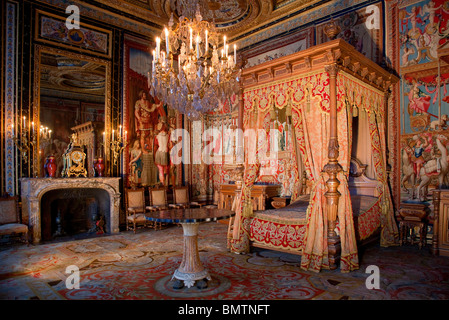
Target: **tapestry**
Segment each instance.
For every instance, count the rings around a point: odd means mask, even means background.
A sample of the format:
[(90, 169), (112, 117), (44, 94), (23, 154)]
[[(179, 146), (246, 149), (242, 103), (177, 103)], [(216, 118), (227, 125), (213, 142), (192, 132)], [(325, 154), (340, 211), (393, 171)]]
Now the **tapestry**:
[[(350, 12), (338, 17), (332, 19), (339, 25), (341, 29), (336, 38), (345, 40), (365, 56), (380, 65), (383, 61), (383, 39), (384, 37), (382, 21), (383, 13), (382, 2), (377, 2), (379, 3), (369, 5), (360, 9)], [(328, 20), (316, 26), (316, 44), (321, 44), (330, 40), (325, 33), (326, 24), (330, 24)]]
[(399, 10), (399, 24), (400, 56), (400, 66), (405, 67), (437, 60), (437, 50), (439, 46), (447, 42), (447, 38), (449, 34), (448, 26), (449, 14), (449, 2), (445, 0), (420, 1), (412, 4), (410, 1), (405, 2), (407, 5)]
[(178, 184), (181, 173), (181, 166), (172, 164), (169, 154), (176, 142), (171, 140), (171, 133), (179, 126), (179, 120), (175, 111), (162, 103), (157, 98), (150, 95), (149, 84), (149, 76), (151, 72), (152, 58), (148, 42), (129, 37), (124, 42), (124, 81), (123, 110), (123, 130), (127, 132), (125, 143), (126, 147), (123, 153), (123, 166), (122, 170), (125, 174), (125, 185), (150, 186), (161, 184), (166, 186)]
[(248, 68), (275, 59), (295, 53), (308, 48), (314, 43), (314, 28), (310, 28), (302, 29), (296, 32), (291, 32), (284, 36), (277, 36), (265, 41), (261, 44), (256, 46), (251, 46), (250, 49), (244, 49), (239, 52), (239, 56), (245, 61), (244, 68)]
[(447, 160), (448, 145), (449, 97), (448, 91), (449, 75), (447, 68), (438, 68), (438, 49), (447, 44), (449, 11), (449, 2), (441, 0), (415, 2), (407, 1), (403, 3), (398, 12), (399, 56), (400, 72), (402, 76), (400, 87), (400, 150), (401, 172), (400, 182), (401, 194), (401, 200), (426, 201), (431, 204), (431, 189), (449, 186), (449, 170)]

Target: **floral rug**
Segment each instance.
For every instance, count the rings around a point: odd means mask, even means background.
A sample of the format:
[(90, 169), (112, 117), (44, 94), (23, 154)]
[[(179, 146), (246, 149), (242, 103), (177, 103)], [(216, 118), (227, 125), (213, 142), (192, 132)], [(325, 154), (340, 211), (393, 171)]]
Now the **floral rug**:
[[(132, 299), (141, 300), (201, 299), (216, 300), (355, 300), (368, 299), (375, 300), (434, 299), (449, 300), (449, 258), (432, 256), (427, 247), (420, 250), (414, 246), (382, 248), (376, 244), (366, 248), (360, 258), (360, 269), (350, 273), (342, 273), (338, 270), (332, 271), (325, 270), (319, 273), (300, 270), (300, 256), (268, 250), (256, 249), (249, 254), (237, 255), (228, 251), (226, 247), (227, 225), (219, 223), (200, 224), (198, 244), (201, 261), (212, 277), (206, 289), (191, 288), (173, 289), (172, 275), (182, 260), (183, 231), (181, 227), (175, 225), (162, 230), (143, 229), (135, 233), (127, 232), (81, 240), (35, 245), (11, 245), (0, 250), (0, 300), (128, 300)], [(367, 289), (366, 282), (371, 273), (364, 273), (369, 265), (378, 266), (380, 274), (380, 289)], [(76, 266), (80, 273), (79, 288), (68, 288), (66, 281), (70, 275), (69, 266)]]

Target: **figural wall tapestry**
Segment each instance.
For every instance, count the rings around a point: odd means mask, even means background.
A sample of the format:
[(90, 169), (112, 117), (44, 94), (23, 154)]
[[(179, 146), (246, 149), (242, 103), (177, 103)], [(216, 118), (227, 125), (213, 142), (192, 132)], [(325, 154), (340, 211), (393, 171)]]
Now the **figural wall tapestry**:
[(402, 163), (401, 180), (401, 200), (411, 199), (418, 201), (431, 201), (431, 189), (448, 186), (449, 165), (447, 156), (449, 132), (448, 133), (449, 97), (448, 89), (449, 81), (449, 69), (446, 63), (437, 57), (439, 50), (446, 45), (449, 34), (448, 24), (449, 18), (449, 1), (439, 0), (432, 1), (405, 2), (399, 11), (400, 70), (402, 76), (401, 89), (401, 156)]

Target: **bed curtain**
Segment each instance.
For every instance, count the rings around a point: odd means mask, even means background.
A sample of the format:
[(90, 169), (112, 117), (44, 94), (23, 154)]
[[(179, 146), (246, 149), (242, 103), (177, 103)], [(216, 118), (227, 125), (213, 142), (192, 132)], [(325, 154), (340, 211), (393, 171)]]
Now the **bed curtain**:
[(394, 215), (392, 199), (387, 176), (386, 165), (387, 167), (385, 120), (383, 117), (385, 116), (384, 110), (386, 109), (386, 98), (384, 93), (372, 88), (368, 87), (350, 75), (343, 73), (339, 78), (339, 87), (344, 89), (345, 97), (349, 106), (355, 106), (366, 114), (368, 118), (369, 131), (372, 154), (372, 162), (376, 179), (379, 181), (378, 192), (381, 202), (381, 217), (380, 215), (381, 227), (380, 244), (384, 247), (398, 245), (398, 230)]
[[(315, 77), (311, 77), (307, 83), (314, 84), (314, 89), (310, 91), (311, 94), (298, 103), (293, 103), (292, 121), (294, 126), (297, 146), (300, 151), (309, 178), (312, 182), (312, 188), (310, 202), (307, 212), (307, 224), (301, 261), (301, 268), (317, 272), (323, 269), (329, 269), (328, 248), (328, 215), (327, 200), (325, 196), (327, 189), (326, 182), (329, 176), (323, 172), (323, 168), (328, 162), (329, 128), (329, 113), (327, 100), (328, 96), (327, 91), (329, 78), (327, 73), (322, 73)], [(352, 208), (347, 180), (350, 162), (351, 136), (351, 124), (344, 100), (339, 100), (337, 111), (339, 155), (338, 160), (343, 169), (337, 177), (340, 182), (338, 190), (341, 194), (338, 204), (338, 211), (339, 229), (341, 244), (341, 255), (340, 266), (341, 272), (348, 272), (359, 268)]]

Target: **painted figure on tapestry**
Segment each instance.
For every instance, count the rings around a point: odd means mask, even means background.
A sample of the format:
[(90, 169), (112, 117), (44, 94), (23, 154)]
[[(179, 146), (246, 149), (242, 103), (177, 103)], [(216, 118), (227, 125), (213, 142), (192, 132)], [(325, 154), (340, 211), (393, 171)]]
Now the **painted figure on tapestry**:
[(142, 186), (152, 186), (158, 183), (158, 169), (154, 161), (156, 150), (154, 144), (157, 131), (156, 127), (161, 118), (165, 121), (167, 117), (162, 102), (155, 102), (151, 96), (144, 90), (141, 90), (134, 107), (134, 118), (137, 137), (138, 138), (141, 150), (141, 154), (140, 158), (141, 163), (140, 182)]
[(136, 185), (140, 184), (141, 182), (141, 178), (143, 166), (142, 157), (142, 150), (140, 144), (140, 139), (139, 141), (138, 139), (134, 141), (133, 147), (130, 152), (130, 159), (131, 159), (129, 164), (130, 170), (129, 180), (131, 184)]
[(155, 137), (154, 145), (156, 150), (155, 157), (155, 163), (158, 169), (159, 181), (164, 185), (169, 182), (166, 180), (166, 176), (169, 172), (169, 155), (168, 151), (169, 143), (169, 136), (167, 132), (167, 127), (166, 122), (160, 121), (157, 128), (159, 132)]
[(423, 93), (419, 88), (418, 82), (414, 82), (410, 91), (408, 95), (409, 101), (409, 114), (413, 112), (414, 111), (418, 114), (426, 113), (428, 111), (430, 104), (431, 96), (428, 95)]
[(143, 139), (144, 143), (142, 147), (142, 163), (141, 182), (142, 186), (152, 186), (157, 184), (157, 168), (154, 162), (154, 144), (153, 139), (154, 135), (152, 127), (147, 134)]
[(158, 103), (158, 104), (150, 102), (147, 97), (147, 93), (143, 90), (139, 94), (139, 100), (136, 101), (135, 108), (135, 128), (136, 126), (138, 136), (140, 136), (141, 144), (143, 146), (145, 142), (145, 138), (149, 136), (150, 131), (154, 131), (156, 125), (158, 120), (158, 116), (166, 117), (165, 112), (163, 108), (162, 102)]
[(447, 136), (440, 134), (435, 135), (429, 132), (421, 134), (414, 135), (410, 138), (403, 137), (402, 160), (402, 177), (401, 184), (404, 191), (409, 194), (409, 199), (418, 199), (421, 201), (428, 201), (429, 187), (433, 187), (438, 188), (448, 186), (448, 178), (449, 166), (447, 154), (448, 154), (448, 140)]
[[(171, 156), (171, 152), (173, 148), (178, 142), (174, 136), (172, 138), (172, 133), (176, 128), (176, 116), (172, 116), (168, 118), (169, 122), (168, 131), (169, 140), (169, 144), (168, 149), (169, 149), (169, 153)], [(170, 183), (174, 186), (176, 185), (177, 177), (177, 167), (172, 161), (172, 157), (170, 156), (169, 159), (169, 179)]]
[(430, 142), (429, 144), (429, 140), (418, 135), (414, 135), (416, 136), (413, 136), (414, 145), (412, 146), (413, 152), (413, 159), (415, 175), (419, 174), (423, 165), (426, 161), (424, 160), (424, 156), (423, 154), (425, 150), (428, 152), (432, 150), (432, 140), (430, 135)]
[(402, 67), (418, 63), (434, 61), (437, 59), (437, 48), (446, 41), (448, 33), (447, 24), (449, 13), (449, 5), (447, 1), (443, 0), (428, 1), (423, 1), (402, 9), (399, 13), (399, 17), (401, 22), (400, 28), (401, 54), (401, 63)]

